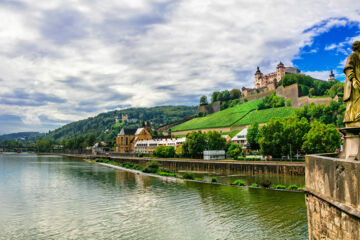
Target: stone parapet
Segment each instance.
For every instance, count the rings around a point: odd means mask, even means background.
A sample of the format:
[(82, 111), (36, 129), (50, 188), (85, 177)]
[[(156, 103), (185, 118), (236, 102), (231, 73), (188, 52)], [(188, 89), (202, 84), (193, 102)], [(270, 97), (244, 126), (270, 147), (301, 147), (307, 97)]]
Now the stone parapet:
[(349, 160), (337, 158), (335, 154), (328, 154), (326, 155), (310, 155), (306, 156), (305, 180), (306, 184), (306, 201), (308, 209), (309, 239), (360, 239), (360, 185), (360, 161)]

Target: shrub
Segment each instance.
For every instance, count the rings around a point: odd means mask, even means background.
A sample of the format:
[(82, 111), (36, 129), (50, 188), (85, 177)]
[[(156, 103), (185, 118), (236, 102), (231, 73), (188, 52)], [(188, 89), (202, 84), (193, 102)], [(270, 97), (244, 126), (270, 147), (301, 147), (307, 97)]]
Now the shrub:
[(244, 181), (240, 180), (236, 180), (231, 184), (233, 185), (246, 186), (246, 183)]
[(236, 144), (237, 143), (231, 143), (231, 144), (227, 151), (227, 154), (233, 158), (233, 159), (237, 159), (242, 152), (242, 150), (241, 146)]
[(253, 187), (257, 187), (260, 186), (256, 183), (252, 183), (251, 186)]
[(185, 179), (195, 180), (193, 179), (195, 178), (193, 173), (184, 173), (182, 177)]
[(298, 186), (296, 185), (289, 185), (287, 188), (287, 189), (296, 190), (298, 189)]
[(217, 178), (215, 177), (211, 177), (210, 180), (211, 183), (213, 183), (217, 182)]
[(175, 173), (169, 172), (158, 171), (157, 174), (161, 176), (166, 176), (175, 177), (179, 176)]
[(265, 181), (260, 183), (261, 186), (267, 188), (269, 188), (271, 185), (271, 181), (269, 180), (265, 180)]
[(143, 172), (148, 173), (156, 173), (159, 169), (161, 165), (156, 161), (151, 161), (147, 163), (147, 167), (143, 170)]
[(274, 188), (277, 189), (286, 189), (286, 186), (282, 185), (275, 185)]
[(194, 178), (194, 180), (198, 181), (202, 181), (202, 178)]

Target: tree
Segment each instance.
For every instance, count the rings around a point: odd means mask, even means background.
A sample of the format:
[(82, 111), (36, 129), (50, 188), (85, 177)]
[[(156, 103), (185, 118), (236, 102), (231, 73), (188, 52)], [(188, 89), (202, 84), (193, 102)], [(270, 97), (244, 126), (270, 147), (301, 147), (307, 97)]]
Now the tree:
[(201, 154), (202, 156), (206, 144), (206, 140), (205, 135), (198, 131), (199, 132), (194, 132), (188, 133), (186, 137), (186, 141), (182, 144), (183, 152), (184, 156), (189, 157), (195, 158), (196, 157), (201, 157)]
[(239, 155), (240, 156), (242, 152), (242, 150), (241, 146), (236, 144), (237, 143), (231, 143), (230, 147), (228, 149), (227, 154), (233, 158), (233, 159), (237, 159)]
[(261, 137), (259, 138), (260, 152), (264, 155), (270, 155), (274, 157), (280, 157), (286, 155), (291, 155), (297, 151), (301, 151), (303, 142), (303, 138), (305, 134), (310, 130), (310, 126), (306, 118), (300, 119), (294, 116), (295, 117), (291, 117), (280, 119), (275, 118), (270, 120), (267, 125), (262, 126), (260, 129), (260, 133)]
[(230, 92), (227, 90), (225, 90), (221, 92), (220, 100), (222, 101), (226, 101), (230, 100)]
[(207, 97), (206, 96), (202, 96), (200, 99), (200, 105), (207, 105), (208, 104)]
[(241, 95), (241, 91), (238, 89), (232, 89), (230, 92), (230, 97), (232, 100), (237, 99), (239, 99)]
[(263, 99), (262, 100), (258, 105), (258, 110), (270, 108), (282, 107), (285, 106), (285, 99), (282, 97), (276, 95), (276, 93), (271, 94), (273, 95), (267, 96)]
[(249, 126), (246, 137), (247, 141), (250, 144), (250, 148), (254, 150), (258, 150), (259, 148), (259, 141), (260, 135), (259, 126), (257, 122), (253, 123)]
[(96, 138), (94, 134), (90, 134), (88, 137), (87, 141), (87, 145), (89, 146), (93, 146), (95, 144), (96, 140)]
[(218, 91), (212, 93), (211, 102), (211, 103), (221, 100), (219, 99), (220, 95), (220, 92), (216, 92)]
[(210, 150), (221, 150), (225, 149), (226, 143), (226, 139), (222, 137), (220, 133), (215, 131), (210, 131), (205, 134), (207, 145), (207, 149)]
[(175, 148), (172, 146), (165, 146), (161, 145), (157, 147), (156, 147), (153, 152), (153, 156), (163, 158), (170, 158), (175, 156)]
[(50, 141), (39, 139), (36, 144), (37, 150), (39, 152), (50, 152), (52, 149), (53, 145), (51, 141)]
[(315, 121), (311, 125), (310, 131), (303, 137), (304, 141), (302, 148), (304, 152), (312, 154), (313, 153), (327, 153), (334, 152), (340, 147), (341, 141), (341, 136), (334, 124), (325, 124)]

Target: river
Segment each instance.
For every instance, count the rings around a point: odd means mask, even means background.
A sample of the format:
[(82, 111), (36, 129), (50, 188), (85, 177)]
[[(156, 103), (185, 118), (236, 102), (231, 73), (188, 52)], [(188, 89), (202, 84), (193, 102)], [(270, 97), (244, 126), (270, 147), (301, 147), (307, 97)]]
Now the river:
[(32, 154), (5, 154), (0, 154), (0, 239), (105, 239), (158, 240), (173, 239), (177, 240), (188, 239), (204, 240), (221, 239), (307, 239), (307, 225), (306, 208), (303, 193), (284, 192), (260, 189), (253, 189), (189, 182), (164, 180), (118, 170), (79, 160), (56, 156), (39, 156)]

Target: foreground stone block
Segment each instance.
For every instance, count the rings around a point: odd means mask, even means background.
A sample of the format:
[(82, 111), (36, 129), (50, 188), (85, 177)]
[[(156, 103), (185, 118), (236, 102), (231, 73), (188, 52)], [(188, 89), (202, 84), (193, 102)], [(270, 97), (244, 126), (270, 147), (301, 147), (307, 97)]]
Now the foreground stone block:
[(309, 235), (309, 239), (360, 239), (360, 191), (359, 187), (360, 173), (360, 161), (340, 159), (328, 154), (329, 155), (312, 155), (306, 156), (305, 178), (306, 182), (306, 200), (308, 215)]

